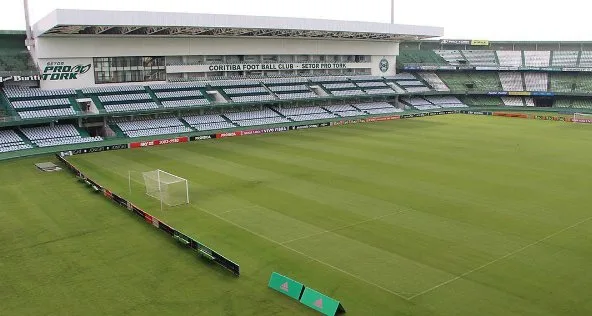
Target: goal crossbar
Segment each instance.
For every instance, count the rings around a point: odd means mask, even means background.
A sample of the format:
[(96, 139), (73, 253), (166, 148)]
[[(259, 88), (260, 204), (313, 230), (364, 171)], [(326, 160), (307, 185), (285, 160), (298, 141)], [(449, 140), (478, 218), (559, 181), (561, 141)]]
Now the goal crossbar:
[(572, 122), (579, 123), (586, 123), (591, 124), (592, 122), (592, 114), (582, 113), (574, 113), (573, 116)]
[(188, 181), (184, 178), (175, 175), (159, 169), (153, 171), (143, 172), (142, 173), (146, 190), (146, 194), (161, 201), (161, 210), (163, 203), (169, 206), (176, 206), (189, 203), (189, 194)]

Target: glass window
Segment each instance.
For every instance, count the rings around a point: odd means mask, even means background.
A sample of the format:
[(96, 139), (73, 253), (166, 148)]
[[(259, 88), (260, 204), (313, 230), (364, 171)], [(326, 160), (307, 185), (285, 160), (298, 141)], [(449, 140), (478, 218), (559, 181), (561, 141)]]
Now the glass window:
[(119, 83), (132, 82), (155, 81), (161, 81), (166, 80), (165, 57), (141, 57), (135, 56), (133, 57), (100, 57), (94, 59), (95, 82), (98, 84), (103, 83)]

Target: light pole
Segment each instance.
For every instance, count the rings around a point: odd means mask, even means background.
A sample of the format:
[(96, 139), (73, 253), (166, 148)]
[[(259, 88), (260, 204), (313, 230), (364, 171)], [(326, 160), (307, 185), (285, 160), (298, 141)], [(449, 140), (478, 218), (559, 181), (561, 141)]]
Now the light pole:
[(391, 13), (391, 24), (394, 24), (394, 0), (391, 0), (391, 5), (390, 9)]

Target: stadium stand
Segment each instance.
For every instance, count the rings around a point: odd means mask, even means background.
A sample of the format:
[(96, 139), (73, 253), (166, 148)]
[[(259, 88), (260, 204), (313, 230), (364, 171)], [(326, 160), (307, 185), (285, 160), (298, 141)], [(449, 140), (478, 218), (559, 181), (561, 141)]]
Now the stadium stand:
[(198, 131), (203, 131), (218, 130), (232, 128), (237, 127), (235, 125), (225, 119), (225, 118), (218, 114), (207, 114), (203, 115), (185, 116), (181, 118), (190, 125), (190, 126)]
[(550, 91), (559, 92), (571, 92), (575, 86), (575, 81), (576, 83), (577, 76), (572, 74), (566, 73), (550, 73), (549, 76)]
[(558, 67), (577, 67), (579, 52), (577, 51), (555, 51), (552, 53), (552, 57), (551, 66)]
[(504, 91), (524, 91), (524, 85), (523, 87), (522, 77), (521, 73), (517, 72), (500, 72), (499, 75), (500, 80), (502, 87)]
[(26, 141), (13, 130), (0, 130), (0, 153), (16, 151), (20, 150), (34, 148), (30, 144), (26, 143)]
[(494, 66), (498, 65), (495, 55), (494, 51), (484, 50), (463, 50), (462, 53), (466, 59), (471, 65), (478, 66)]
[(588, 98), (581, 98), (583, 99), (578, 98), (576, 99), (574, 99), (571, 105), (572, 108), (581, 109), (592, 109), (592, 100)]
[(502, 100), (498, 97), (490, 96), (486, 96), (473, 95), (469, 96), (464, 97), (464, 104), (471, 106), (496, 106), (503, 105), (503, 104)]
[(125, 135), (129, 137), (139, 137), (161, 135), (187, 133), (193, 131), (191, 128), (185, 126), (183, 122), (176, 118), (161, 118), (159, 119), (143, 119), (131, 121), (126, 121), (123, 119), (115, 120), (114, 122)]
[(534, 101), (532, 97), (525, 97), (524, 100), (524, 104), (528, 107), (534, 107), (535, 105)]
[(420, 72), (419, 75), (425, 81), (437, 91), (450, 91), (449, 87), (440, 79), (437, 74), (430, 72)]
[(164, 108), (172, 108), (195, 107), (205, 106), (210, 105), (210, 101), (206, 97), (203, 92), (203, 88), (205, 88), (207, 84), (200, 82), (187, 82), (189, 83), (159, 84), (150, 85), (149, 88), (154, 94), (157, 100), (161, 103)]
[(524, 65), (527, 67), (548, 67), (550, 64), (551, 51), (525, 51), (523, 52), (524, 56)]
[(500, 66), (509, 67), (521, 67), (523, 63), (522, 55), (522, 51), (496, 51), (499, 63)]
[(466, 91), (470, 90), (477, 91), (498, 91), (502, 90), (498, 76), (495, 72), (443, 72), (439, 73), (439, 77), (447, 84), (451, 91)]
[(525, 72), (524, 75), (524, 80), (526, 91), (548, 91), (548, 74), (541, 72)]
[(72, 116), (77, 114), (73, 106), (75, 90), (42, 90), (33, 88), (17, 87), (9, 86), (4, 88), (4, 92), (7, 98), (8, 104), (21, 119), (28, 119), (43, 118)]
[(361, 77), (360, 76), (356, 77), (349, 77), (354, 83), (368, 94), (374, 95), (387, 94), (396, 94), (392, 87), (387, 84), (382, 77), (370, 76), (365, 76)]
[(467, 85), (473, 83), (471, 79), (466, 72), (442, 72), (438, 74), (438, 75), (441, 80), (448, 86), (451, 91), (463, 91), (470, 90)]
[(257, 81), (245, 80), (238, 80), (236, 81), (223, 82), (225, 81), (211, 83), (212, 86), (220, 88), (232, 102), (238, 103), (242, 103), (263, 102), (277, 100), (271, 93)]
[(576, 77), (576, 81), (574, 87), (574, 92), (578, 92), (587, 93), (592, 92), (592, 75), (588, 74), (585, 74), (581, 73)]
[(314, 78), (309, 78), (313, 85), (321, 85), (326, 91), (335, 96), (350, 96), (365, 95), (366, 93), (358, 86), (352, 82), (346, 77), (318, 77)]
[(592, 68), (592, 51), (581, 51), (580, 56), (578, 67), (583, 67)]
[(139, 103), (130, 103), (112, 104), (104, 105), (105, 111), (109, 113), (116, 112), (122, 112), (141, 111), (146, 110), (157, 109), (160, 107), (154, 102), (141, 102)]
[(521, 97), (502, 97), (503, 104), (507, 106), (524, 106), (524, 103)]
[(471, 72), (467, 74), (470, 80), (470, 81), (474, 86), (474, 90), (479, 91), (501, 91), (502, 89), (499, 78), (497, 74), (493, 72)]
[(435, 50), (435, 53), (439, 55), (448, 63), (452, 65), (468, 64), (467, 63), (467, 61), (460, 51), (456, 50)]
[(397, 63), (401, 65), (415, 65), (419, 64), (432, 65), (447, 65), (446, 60), (432, 50), (401, 50), (397, 59)]
[(24, 31), (0, 31), (0, 76), (23, 75), (31, 75), (38, 74), (35, 64), (30, 55), (25, 45), (26, 36)]
[(555, 101), (554, 106), (560, 108), (570, 108), (572, 104), (573, 100), (571, 99), (559, 99)]
[(44, 147), (73, 144), (95, 142), (104, 140), (100, 137), (83, 137), (80, 133), (73, 125), (56, 125), (54, 126), (45, 126), (39, 127), (21, 128), (22, 133), (33, 143), (39, 147)]
[(370, 102), (366, 103), (360, 103), (352, 104), (353, 107), (368, 114), (387, 114), (403, 112), (403, 110), (395, 107), (387, 102)]
[(457, 97), (453, 96), (425, 96), (427, 97), (423, 97), (432, 104), (439, 107), (444, 108), (458, 108), (467, 107), (467, 105), (463, 104)]
[(334, 105), (324, 106), (323, 108), (328, 111), (338, 116), (343, 117), (351, 117), (364, 115), (367, 113), (362, 112), (359, 110), (350, 105), (346, 104), (342, 105)]
[(290, 121), (276, 112), (268, 108), (261, 109), (253, 108), (247, 111), (241, 111), (226, 113), (223, 115), (237, 125), (244, 127), (249, 126), (266, 125), (291, 122)]
[(416, 106), (431, 105), (431, 103), (425, 99), (421, 97), (403, 97), (399, 100), (404, 103), (412, 106)]
[(415, 76), (409, 73), (400, 73), (393, 76), (389, 76), (385, 77), (387, 82), (392, 82), (405, 90), (403, 91), (412, 92), (422, 92), (431, 91), (430, 87), (426, 86), (423, 82), (419, 81)]

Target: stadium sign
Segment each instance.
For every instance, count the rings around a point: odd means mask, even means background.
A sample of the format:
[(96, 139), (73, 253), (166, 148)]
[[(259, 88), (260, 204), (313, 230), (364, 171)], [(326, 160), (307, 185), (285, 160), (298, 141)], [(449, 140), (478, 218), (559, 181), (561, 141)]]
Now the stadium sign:
[(85, 64), (69, 65), (64, 62), (60, 61), (54, 62), (48, 62), (44, 68), (41, 77), (44, 80), (58, 81), (63, 80), (74, 80), (78, 79), (78, 76), (86, 73), (92, 68), (92, 64)]
[(12, 81), (12, 82), (31, 81), (39, 81), (41, 78), (42, 77), (38, 75), (35, 75), (31, 76), (3, 76), (5, 77), (0, 76), (0, 83)]
[(487, 40), (471, 40), (470, 46), (489, 46), (489, 41)]
[(385, 58), (384, 58), (380, 60), (379, 64), (379, 68), (382, 73), (384, 73), (388, 71), (389, 69), (389, 61)]
[(250, 71), (273, 70), (286, 70), (309, 69), (347, 69), (348, 65), (345, 63), (261, 63), (257, 64), (217, 64), (209, 65), (208, 68), (209, 71)]
[(468, 40), (458, 40), (446, 39), (442, 39), (441, 41), (440, 39), (440, 44), (445, 45), (470, 45), (472, 41)]

